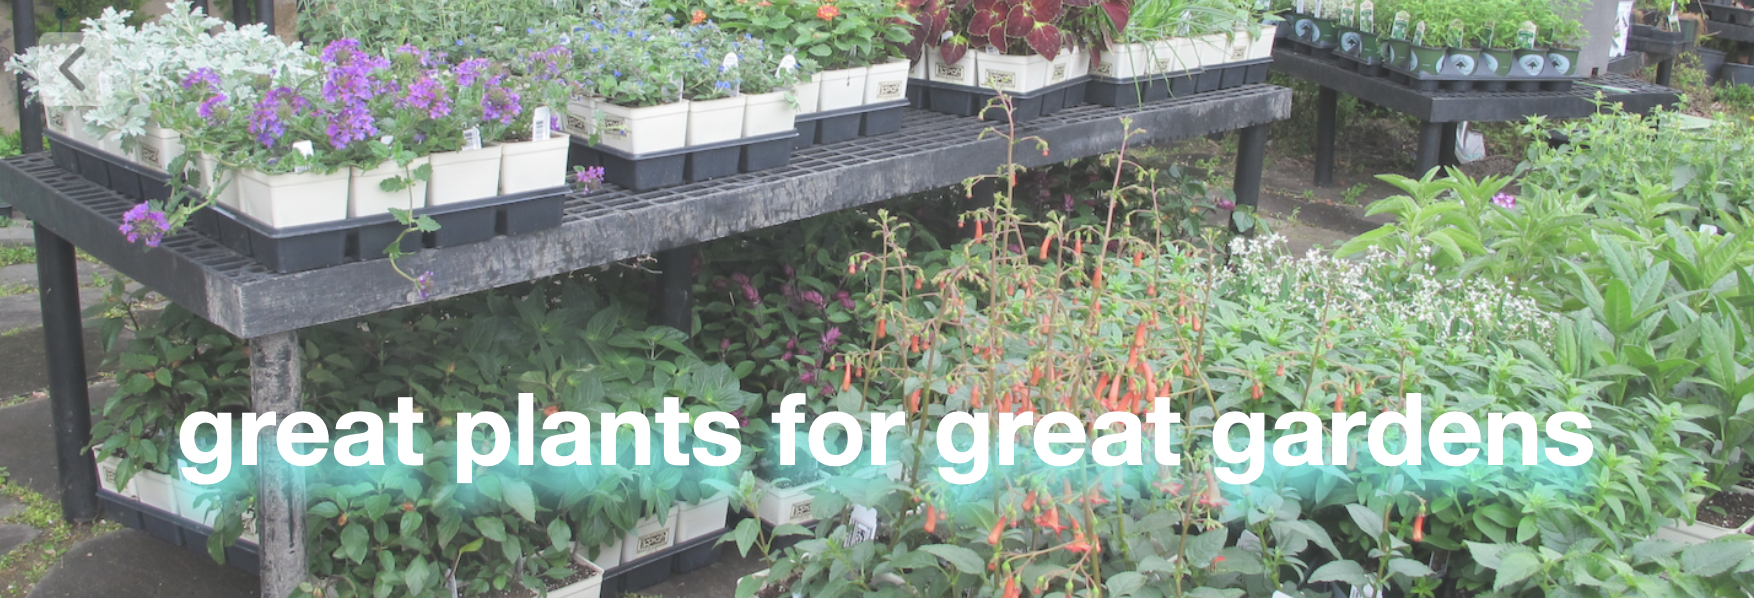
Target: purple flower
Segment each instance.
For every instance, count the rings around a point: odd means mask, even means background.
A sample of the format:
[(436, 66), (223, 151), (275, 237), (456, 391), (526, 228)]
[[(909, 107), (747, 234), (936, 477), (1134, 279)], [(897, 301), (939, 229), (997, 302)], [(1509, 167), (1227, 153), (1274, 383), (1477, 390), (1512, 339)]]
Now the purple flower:
[(382, 85), (375, 76), (375, 72), (389, 67), (389, 59), (358, 52), (358, 40), (342, 39), (330, 43), (322, 53), (322, 60), (326, 63), (323, 96), (325, 101), (344, 104), (367, 102), (378, 94)]
[(1492, 199), (1493, 204), (1503, 209), (1514, 209), (1517, 204), (1517, 197), (1501, 192), (1495, 195)]
[(818, 292), (814, 290), (809, 290), (800, 294), (800, 299), (820, 310), (826, 307), (826, 299)]
[(207, 120), (211, 123), (216, 120), (215, 113), (216, 109), (222, 108), (221, 104), (230, 100), (224, 93), (213, 95), (198, 106), (197, 111), (198, 115)]
[(435, 277), (433, 272), (426, 271), (416, 278), (416, 283), (419, 295), (422, 300), (429, 299), (433, 292), (435, 284)]
[(139, 242), (143, 237), (148, 247), (158, 247), (169, 227), (166, 213), (151, 208), (147, 203), (140, 203), (123, 215), (123, 223), (119, 228), (130, 243)]
[(782, 264), (782, 270), (784, 274), (788, 279), (795, 278), (795, 270), (792, 265), (788, 264)]
[(573, 183), (579, 188), (588, 192), (593, 191), (600, 187), (604, 178), (604, 169), (599, 166), (592, 166), (576, 172), (573, 175)]
[(473, 86), (477, 79), (482, 76), (490, 64), (486, 59), (478, 58), (472, 58), (458, 64), (452, 68), (452, 72), (457, 78), (457, 84), (461, 87)]
[(286, 116), (296, 115), (310, 106), (308, 100), (297, 95), (293, 89), (286, 87), (279, 87), (269, 91), (257, 105), (252, 115), (248, 130), (256, 135), (256, 139), (265, 146), (272, 147), (285, 133), (286, 126), (284, 120)]
[(188, 90), (192, 89), (196, 84), (205, 85), (209, 91), (218, 92), (220, 89), (220, 77), (212, 69), (203, 67), (195, 70), (188, 74), (182, 82), (183, 89)]
[(720, 346), (721, 353), (728, 352), (731, 347), (731, 342), (729, 337), (722, 339)]
[(801, 383), (808, 385), (816, 383), (817, 376), (816, 371), (812, 369), (801, 372), (799, 378)]
[(744, 410), (740, 408), (730, 413), (738, 422), (740, 427), (748, 427), (748, 421), (744, 414)]
[(378, 130), (368, 108), (362, 104), (346, 105), (337, 113), (331, 115), (327, 133), (334, 148), (343, 149), (350, 143), (363, 140), (377, 135)]
[(489, 81), (489, 86), (481, 101), (484, 121), (497, 121), (502, 124), (510, 124), (522, 111), (519, 94), (506, 87), (499, 85), (499, 76)]
[(1225, 210), (1234, 210), (1236, 206), (1235, 202), (1228, 198), (1218, 199), (1216, 206), (1220, 209)]
[(430, 119), (440, 119), (450, 114), (451, 110), (450, 100), (441, 83), (429, 73), (424, 73), (413, 83), (409, 85), (406, 96), (397, 101), (397, 107), (402, 108), (409, 108), (425, 111)]
[(856, 304), (851, 298), (850, 291), (842, 290), (836, 293), (834, 297), (840, 304), (845, 309), (850, 311), (856, 309)]
[(824, 348), (828, 348), (833, 346), (837, 343), (841, 336), (841, 332), (838, 327), (832, 327), (821, 336), (821, 343)]

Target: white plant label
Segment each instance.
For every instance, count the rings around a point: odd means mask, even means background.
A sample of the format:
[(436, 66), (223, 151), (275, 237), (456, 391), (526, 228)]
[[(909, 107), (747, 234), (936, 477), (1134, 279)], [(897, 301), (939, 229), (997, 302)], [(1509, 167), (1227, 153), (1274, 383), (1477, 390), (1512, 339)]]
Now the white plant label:
[(478, 126), (466, 129), (462, 132), (463, 138), (463, 145), (460, 151), (470, 151), (482, 149), (481, 131)]
[(536, 108), (533, 112), (531, 131), (531, 136), (533, 141), (541, 141), (550, 139), (552, 135), (552, 120), (551, 109), (546, 106)]
[(1423, 21), (1419, 21), (1416, 27), (1413, 39), (1412, 44), (1421, 46), (1425, 45), (1424, 40), (1427, 33), (1427, 24)]
[(1340, 17), (1339, 21), (1342, 26), (1351, 27), (1356, 27), (1356, 9), (1353, 0), (1343, 0), (1340, 10)]
[(1307, 14), (1305, 0), (1296, 0), (1295, 7), (1295, 12), (1302, 14)]
[(1536, 40), (1538, 36), (1538, 27), (1532, 21), (1525, 21), (1518, 30), (1516, 40), (1518, 48), (1525, 49), (1533, 49)]
[(721, 72), (729, 71), (737, 67), (739, 63), (738, 56), (734, 53), (727, 53), (721, 63)]
[[(310, 158), (314, 156), (314, 148), (313, 143), (309, 140), (302, 140), (297, 142), (293, 143), (291, 147), (305, 157)], [(309, 166), (302, 165), (295, 168), (295, 173), (302, 173), (309, 170)]]
[(875, 540), (878, 520), (876, 510), (862, 505), (854, 505), (851, 514), (852, 531), (849, 540), (849, 544), (857, 544)]
[(1359, 18), (1357, 26), (1362, 32), (1374, 34), (1375, 30), (1374, 2), (1370, 0), (1366, 0), (1359, 5)]
[(1410, 26), (1410, 12), (1403, 10), (1396, 13), (1391, 30), (1390, 38), (1398, 40), (1406, 40), (1408, 35), (1408, 30)]

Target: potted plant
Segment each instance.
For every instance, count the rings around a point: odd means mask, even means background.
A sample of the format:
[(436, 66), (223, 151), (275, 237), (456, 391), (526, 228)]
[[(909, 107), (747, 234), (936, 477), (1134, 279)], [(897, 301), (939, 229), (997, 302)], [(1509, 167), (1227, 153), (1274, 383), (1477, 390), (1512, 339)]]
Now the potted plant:
[(747, 95), (747, 106), (742, 119), (742, 137), (756, 137), (794, 130), (796, 118), (802, 109), (803, 100), (800, 96), (798, 86), (809, 79), (808, 67), (790, 53), (780, 54), (780, 50), (756, 40), (755, 47), (747, 51), (742, 74), (743, 88)]
[(685, 83), (684, 96), (689, 102), (686, 146), (699, 146), (723, 143), (740, 138), (743, 133), (743, 118), (748, 106), (748, 98), (741, 94), (742, 59), (739, 54), (743, 49), (742, 44), (732, 42), (717, 26), (709, 22), (684, 28), (686, 41), (693, 50), (687, 58), (682, 74)]
[(986, 46), (990, 48), (976, 55), (976, 79), (979, 86), (1012, 94), (1026, 94), (1052, 85), (1053, 62), (1066, 47), (1067, 39), (1060, 27), (1067, 13), (1059, 4), (1036, 5), (1020, 0), (977, 0), (971, 4), (973, 12), (967, 23), (969, 37), (974, 46)]
[(1440, 45), (1426, 45), (1429, 34), (1431, 42), (1443, 43), (1429, 32), (1425, 21), (1419, 21), (1415, 27), (1411, 43), (1411, 56), (1408, 68), (1419, 73), (1431, 75), (1438, 74), (1445, 62), (1446, 50)]
[(1399, 68), (1409, 68), (1412, 58), (1412, 44), (1409, 36), (1411, 32), (1410, 15), (1407, 11), (1400, 11), (1392, 14), (1389, 20), (1389, 33), (1382, 46), (1385, 51), (1384, 58), (1390, 65)]
[(561, 115), (571, 94), (569, 85), (562, 77), (562, 69), (573, 60), (570, 49), (556, 45), (540, 51), (520, 53), (504, 83), (487, 82), (481, 101), (483, 128), (490, 131), (503, 126), (497, 139), (501, 144), (499, 192), (506, 195), (565, 186), (570, 137), (562, 131)]
[(1441, 38), (1446, 50), (1445, 69), (1457, 75), (1474, 75), (1480, 66), (1481, 50), (1470, 42), (1471, 38), (1467, 34), (1466, 26), (1460, 18), (1451, 21), (1444, 29)]
[(1741, 533), (1754, 528), (1754, 491), (1739, 485), (1732, 485), (1728, 489), (1715, 493), (1699, 504), (1695, 521), (1690, 524), (1676, 523), (1659, 528), (1654, 538), (1689, 544), (1698, 544), (1711, 541), (1724, 536)]
[(1537, 35), (1539, 31), (1538, 26), (1532, 21), (1524, 21), (1516, 33), (1514, 52), (1517, 66), (1513, 71), (1513, 75), (1522, 76), (1538, 76), (1546, 70), (1549, 61), (1547, 49), (1536, 45)]
[(580, 34), (573, 36), (573, 76), (585, 82), (585, 92), (595, 98), (593, 114), (581, 115), (596, 122), (591, 132), (596, 144), (635, 155), (646, 154), (681, 148), (687, 143), (689, 104), (683, 97), (682, 70), (685, 57), (677, 32), (668, 28), (651, 27), (631, 17), (624, 17), (613, 20), (591, 20)]
[(1510, 74), (1516, 60), (1516, 52), (1511, 46), (1502, 44), (1511, 40), (1511, 36), (1499, 37), (1498, 32), (1498, 21), (1489, 21), (1484, 29), (1483, 34), (1479, 39), (1482, 50), (1481, 58), (1484, 70), (1502, 77)]
[(1555, 73), (1562, 76), (1576, 76), (1576, 65), (1581, 49), (1581, 44), (1586, 36), (1582, 24), (1574, 19), (1558, 16), (1554, 16), (1545, 30), (1549, 42), (1548, 59)]

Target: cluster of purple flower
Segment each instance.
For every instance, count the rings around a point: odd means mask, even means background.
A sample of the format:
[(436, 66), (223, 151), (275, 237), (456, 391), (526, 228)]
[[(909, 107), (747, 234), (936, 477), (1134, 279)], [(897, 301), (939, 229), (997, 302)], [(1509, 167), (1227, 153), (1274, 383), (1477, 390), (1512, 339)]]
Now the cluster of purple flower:
[(330, 43), (321, 54), (325, 76), (321, 98), (335, 106), (334, 112), (330, 114), (327, 134), (333, 147), (341, 149), (354, 142), (366, 139), (378, 134), (376, 121), (367, 103), (381, 93), (385, 87), (377, 73), (389, 67), (389, 59), (359, 51), (359, 41), (351, 39), (341, 39)]
[(271, 89), (257, 105), (251, 116), (249, 131), (256, 135), (257, 141), (268, 147), (273, 147), (286, 133), (286, 118), (299, 115), (310, 106), (309, 100), (298, 95), (295, 90), (284, 86)]
[(123, 215), (123, 224), (118, 228), (130, 243), (141, 242), (142, 238), (148, 247), (158, 247), (169, 228), (168, 218), (164, 212), (153, 209), (146, 203), (140, 203)]

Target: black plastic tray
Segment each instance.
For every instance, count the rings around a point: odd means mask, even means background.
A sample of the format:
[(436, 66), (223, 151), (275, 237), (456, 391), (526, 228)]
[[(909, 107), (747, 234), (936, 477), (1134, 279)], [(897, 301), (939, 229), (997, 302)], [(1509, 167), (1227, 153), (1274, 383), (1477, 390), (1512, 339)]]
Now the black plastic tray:
[(1701, 4), (1708, 20), (1712, 21), (1745, 26), (1754, 26), (1754, 10), (1746, 9), (1728, 5)]
[(814, 145), (839, 143), (864, 136), (874, 136), (898, 132), (901, 127), (905, 109), (909, 107), (911, 99), (924, 92), (913, 85), (916, 80), (909, 80), (907, 98), (893, 101), (801, 115), (796, 118), (795, 128), (798, 135), (794, 140), (794, 149), (800, 149)]
[(1199, 80), (1199, 70), (1170, 72), (1123, 79), (1117, 79), (1091, 75), (1086, 86), (1084, 101), (1091, 104), (1114, 107), (1131, 107), (1172, 98), (1180, 98), (1194, 94)]
[(632, 154), (604, 146), (593, 146), (575, 135), (568, 163), (574, 166), (599, 166), (603, 168), (605, 181), (631, 190), (640, 191), (701, 181), (719, 177), (780, 167), (789, 164), (797, 134), (795, 130), (748, 138), (642, 154)]
[[(979, 116), (988, 120), (1004, 120), (1005, 112), (1002, 108), (988, 105), (999, 93), (992, 89), (924, 80), (910, 80), (909, 85), (923, 87), (926, 92), (920, 109), (959, 116)], [(1009, 95), (1013, 103), (1012, 118), (1018, 123), (1054, 114), (1064, 109), (1084, 104), (1089, 77), (1079, 77), (1029, 92)]]
[(71, 138), (56, 131), (49, 130), (44, 132), (49, 140), (51, 157), (57, 165), (86, 179), (129, 197), (143, 201), (163, 201), (170, 197), (170, 174), (132, 162), (124, 157), (103, 150), (97, 147)]
[(1538, 91), (1561, 92), (1570, 91), (1576, 81), (1584, 78), (1580, 76), (1566, 76), (1555, 74), (1550, 61), (1543, 68), (1543, 74), (1534, 76), (1521, 75), (1501, 76), (1495, 74), (1487, 75), (1432, 74), (1413, 71), (1392, 64), (1383, 66), (1383, 77), (1419, 91), (1479, 91), (1488, 92), (1503, 91), (1534, 92)]
[[(718, 541), (730, 528), (722, 528), (691, 540), (685, 541), (652, 555), (604, 570), (603, 597), (616, 596), (625, 592), (634, 592), (665, 581), (674, 573), (691, 571), (710, 564), (718, 558)], [(685, 569), (686, 564), (694, 567)]]
[[(98, 497), (109, 519), (126, 527), (142, 531), (174, 546), (179, 546), (201, 555), (208, 555), (207, 540), (213, 532), (212, 528), (105, 490), (98, 490)], [(226, 548), (226, 566), (254, 575), (259, 574), (259, 548), (255, 545), (239, 541)]]
[[(285, 228), (273, 228), (252, 218), (215, 206), (203, 211), (212, 215), (191, 219), (193, 228), (239, 253), (251, 257), (275, 273), (288, 273), (386, 257), (385, 250), (405, 228), (388, 214)], [(519, 235), (557, 226), (562, 218), (567, 187), (556, 187), (441, 206), (416, 208), (414, 214), (430, 216), (441, 225), (438, 231), (403, 238), (403, 251), (413, 252), (423, 248), (443, 248), (482, 242), (499, 235)]]

